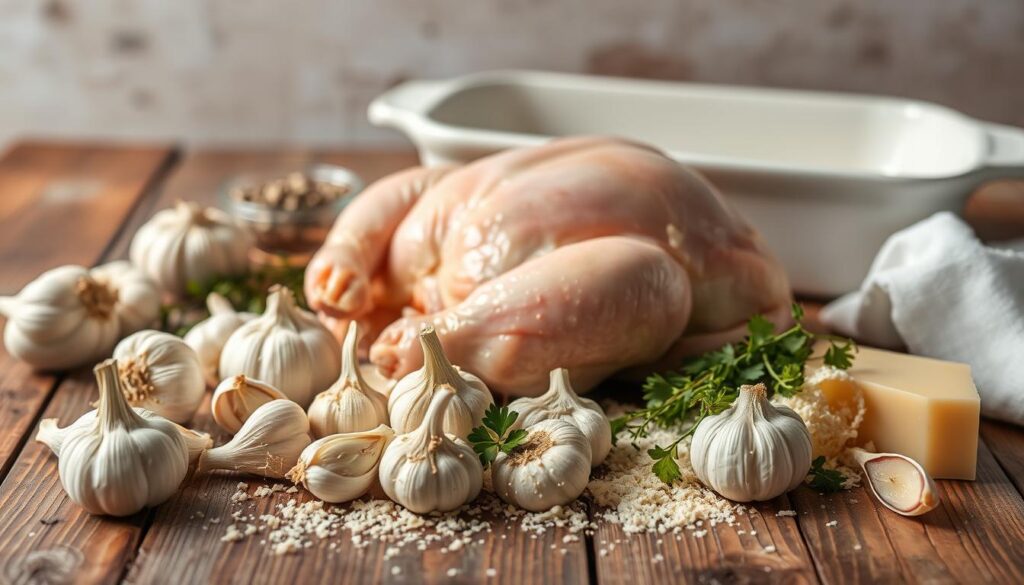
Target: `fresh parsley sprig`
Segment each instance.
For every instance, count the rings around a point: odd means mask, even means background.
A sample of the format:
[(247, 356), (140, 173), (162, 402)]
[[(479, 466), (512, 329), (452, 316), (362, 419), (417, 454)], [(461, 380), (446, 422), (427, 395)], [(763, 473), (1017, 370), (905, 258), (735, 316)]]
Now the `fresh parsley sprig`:
[(468, 436), (469, 441), (485, 467), (489, 466), (496, 458), (499, 452), (509, 453), (526, 439), (528, 432), (524, 429), (510, 430), (518, 417), (518, 413), (505, 406), (500, 407), (493, 403), (485, 413), (481, 425), (473, 429)]
[(810, 480), (808, 485), (819, 492), (828, 493), (832, 493), (840, 491), (843, 489), (846, 479), (843, 473), (834, 469), (824, 468), (825, 456), (819, 456), (813, 460), (811, 468), (809, 472)]
[[(812, 357), (815, 336), (803, 326), (804, 312), (799, 305), (793, 304), (792, 313), (795, 325), (777, 334), (773, 324), (763, 316), (755, 315), (748, 322), (748, 334), (744, 340), (685, 361), (679, 371), (650, 375), (643, 386), (646, 408), (629, 412), (611, 421), (614, 440), (622, 433), (628, 434), (634, 444), (654, 427), (671, 427), (691, 423), (673, 443), (648, 450), (648, 455), (654, 460), (652, 471), (666, 483), (671, 483), (680, 477), (680, 471), (675, 461), (678, 445), (693, 433), (702, 419), (727, 409), (739, 394), (739, 386), (760, 383), (768, 387), (770, 395), (792, 396), (803, 387), (805, 363)], [(825, 364), (841, 369), (850, 368), (856, 347), (850, 340), (828, 336), (829, 346), (822, 357)]]

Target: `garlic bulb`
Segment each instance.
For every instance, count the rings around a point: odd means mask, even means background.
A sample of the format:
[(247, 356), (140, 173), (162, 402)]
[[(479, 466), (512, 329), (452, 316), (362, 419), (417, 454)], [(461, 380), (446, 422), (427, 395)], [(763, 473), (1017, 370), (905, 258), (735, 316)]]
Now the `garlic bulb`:
[(937, 507), (940, 502), (937, 487), (932, 479), (919, 463), (909, 457), (892, 453), (872, 453), (859, 448), (853, 448), (849, 452), (862, 467), (872, 492), (884, 506), (897, 513), (906, 516), (916, 516), (921, 515)]
[(160, 504), (175, 492), (187, 473), (189, 461), (188, 446), (176, 424), (156, 415), (141, 416), (129, 406), (119, 386), (117, 362), (111, 359), (96, 366), (95, 371), (100, 393), (99, 408), (93, 413), (87, 413), (66, 429), (51, 429), (51, 436), (60, 436), (55, 441), (60, 481), (70, 498), (91, 513), (126, 517), (146, 507)]
[(178, 337), (161, 331), (145, 330), (131, 335), (120, 342), (114, 350), (113, 356), (118, 362), (121, 387), (129, 404), (149, 410), (173, 421), (181, 423), (191, 419), (203, 399), (206, 388), (197, 354)]
[(386, 448), (380, 464), (380, 480), (382, 488), (389, 498), (416, 513), (453, 510), (475, 499), (482, 486), (482, 466), (478, 457), (468, 443), (458, 436), (446, 435), (444, 428), (446, 413), (456, 396), (450, 388), (443, 387), (435, 391), (421, 426), (406, 434), (397, 436)]
[(697, 426), (690, 448), (691, 465), (699, 480), (726, 498), (739, 502), (768, 500), (794, 489), (804, 480), (811, 466), (811, 441), (807, 428), (798, 414), (788, 407), (770, 404), (766, 396), (767, 390), (762, 383), (755, 386), (742, 386), (738, 397), (731, 407), (721, 413), (707, 417)]
[(568, 369), (560, 368), (551, 371), (549, 389), (545, 394), (534, 398), (519, 398), (509, 404), (510, 409), (519, 413), (517, 425), (523, 428), (529, 427), (543, 420), (554, 419), (564, 420), (577, 426), (590, 441), (593, 466), (601, 465), (611, 448), (611, 429), (610, 424), (603, 410), (595, 401), (579, 397), (571, 386)]
[[(64, 439), (74, 425), (62, 429), (57, 426), (58, 418), (47, 418), (40, 421), (39, 428), (35, 440), (47, 445), (59, 458)], [(194, 463), (203, 451), (213, 446), (213, 440), (209, 433), (202, 432), (190, 429), (172, 422), (182, 437), (186, 444), (190, 464)], [(134, 408), (134, 412), (147, 419), (163, 419), (158, 415), (142, 408)], [(90, 421), (95, 419), (97, 410), (92, 410), (81, 416), (74, 424), (84, 424), (83, 421)]]
[(508, 503), (533, 512), (546, 511), (557, 505), (568, 504), (580, 496), (588, 484), (592, 465), (590, 439), (569, 420), (548, 419), (527, 427), (527, 438), (509, 453), (499, 452), (492, 465), (492, 485), (501, 499)]
[(388, 402), (391, 426), (399, 434), (409, 432), (420, 426), (433, 399), (436, 389), (443, 385), (452, 389), (456, 394), (444, 415), (444, 431), (465, 439), (473, 428), (481, 424), (485, 411), (493, 402), (493, 397), (484, 382), (473, 374), (461, 370), (450, 363), (433, 328), (428, 325), (421, 330), (420, 341), (424, 358), (424, 366), (400, 379), (391, 391)]
[(223, 469), (253, 474), (271, 478), (283, 479), (288, 471), (295, 465), (301, 452), (310, 444), (308, 420), (303, 409), (290, 400), (274, 400), (261, 406), (254, 411), (231, 440), (222, 446), (207, 450), (200, 456), (197, 466), (198, 471), (207, 471)]
[(307, 407), (314, 396), (328, 387), (340, 374), (340, 348), (336, 340), (315, 316), (296, 307), (293, 292), (281, 286), (275, 286), (271, 290), (264, 315), (243, 325), (230, 336), (221, 354), (219, 372), (222, 379), (241, 374), (266, 382), (303, 407)]
[(221, 352), (229, 337), (243, 324), (257, 317), (254, 313), (236, 312), (226, 298), (216, 293), (212, 293), (207, 296), (206, 304), (211, 316), (192, 327), (184, 337), (184, 341), (197, 353), (208, 385), (216, 386), (220, 380), (218, 373)]
[(26, 286), (14, 297), (0, 297), (0, 313), (8, 318), (4, 334), (4, 343), (9, 353), (37, 369), (54, 370), (71, 368), (91, 363), (108, 356), (120, 338), (156, 322), (160, 309), (159, 294), (154, 282), (126, 262), (115, 262), (89, 270), (81, 266), (67, 265), (47, 271)]
[(203, 208), (196, 203), (179, 201), (175, 207), (158, 212), (136, 232), (131, 243), (129, 253), (132, 262), (157, 282), (163, 290), (173, 295), (181, 295), (189, 282), (206, 282), (213, 278), (244, 273), (248, 268), (248, 254), (253, 244), (253, 237), (248, 231), (233, 221), (229, 215), (215, 208)]
[(317, 395), (309, 407), (308, 414), (313, 435), (319, 438), (339, 433), (347, 433), (372, 429), (388, 422), (388, 410), (387, 399), (367, 384), (360, 373), (357, 350), (358, 330), (356, 322), (352, 321), (348, 328), (342, 350), (340, 377), (329, 389)]
[(296, 465), (288, 474), (288, 478), (297, 484), (301, 484), (312, 494), (325, 502), (334, 503), (346, 502), (364, 495), (378, 478), (378, 467), (385, 448), (394, 436), (394, 432), (387, 426), (382, 424), (372, 430), (330, 435), (315, 441), (303, 450)]
[(281, 392), (272, 386), (261, 381), (248, 378), (242, 374), (226, 379), (217, 386), (211, 401), (211, 412), (216, 423), (226, 431), (235, 435), (254, 411), (264, 404), (274, 400), (287, 399)]

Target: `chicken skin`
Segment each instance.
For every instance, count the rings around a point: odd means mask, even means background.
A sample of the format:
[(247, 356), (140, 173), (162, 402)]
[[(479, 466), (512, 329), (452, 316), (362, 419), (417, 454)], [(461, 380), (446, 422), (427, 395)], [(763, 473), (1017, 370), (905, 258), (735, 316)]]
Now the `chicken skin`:
[(368, 355), (385, 375), (398, 378), (423, 364), (417, 337), (421, 325), (433, 324), (451, 361), (480, 376), (495, 390), (516, 395), (535, 395), (545, 389), (551, 368), (569, 367), (577, 390), (584, 391), (614, 373), (627, 369), (636, 373), (678, 365), (679, 359), (743, 337), (745, 320), (757, 312), (784, 323), (791, 297), (786, 275), (753, 230), (704, 179), (649, 147), (613, 138), (583, 137), (556, 140), (541, 146), (502, 152), (461, 167), (414, 168), (374, 183), (343, 212), (306, 272), (306, 294), (310, 304), (337, 333), (353, 318), (375, 337)]

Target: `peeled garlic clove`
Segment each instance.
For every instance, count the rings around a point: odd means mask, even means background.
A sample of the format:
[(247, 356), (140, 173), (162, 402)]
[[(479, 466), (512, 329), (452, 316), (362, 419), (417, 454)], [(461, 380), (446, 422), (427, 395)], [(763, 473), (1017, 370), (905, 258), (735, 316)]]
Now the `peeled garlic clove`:
[(772, 404), (767, 398), (767, 389), (762, 383), (752, 386), (741, 386), (739, 395), (731, 406), (721, 413), (709, 416), (699, 423), (694, 433), (690, 448), (691, 465), (697, 478), (705, 485), (727, 498), (739, 502), (770, 500), (795, 488), (803, 482), (810, 468), (812, 449), (810, 435), (801, 417), (793, 410), (785, 406)]
[(881, 503), (892, 511), (905, 516), (918, 516), (936, 508), (940, 502), (937, 487), (922, 466), (909, 457), (892, 453), (871, 453), (859, 448), (853, 448), (850, 453), (862, 467), (871, 490)]
[(232, 434), (236, 434), (256, 409), (265, 404), (274, 400), (287, 399), (285, 395), (271, 385), (261, 381), (252, 379), (241, 374), (225, 380), (218, 385), (211, 400), (211, 412), (216, 423), (226, 431)]
[(221, 469), (253, 474), (281, 480), (296, 463), (300, 454), (310, 443), (308, 419), (303, 409), (290, 400), (274, 400), (261, 406), (254, 411), (231, 440), (222, 446), (207, 450), (200, 456), (197, 466), (198, 471), (209, 471)]
[(492, 484), (499, 497), (506, 502), (533, 512), (546, 511), (557, 505), (568, 504), (580, 496), (589, 482), (591, 463), (590, 440), (572, 423), (564, 420), (550, 419), (529, 426), (527, 438), (509, 453), (499, 452), (492, 465)]
[(451, 388), (456, 393), (444, 415), (444, 430), (465, 439), (473, 428), (480, 425), (487, 409), (493, 402), (493, 398), (486, 384), (479, 378), (452, 365), (444, 353), (439, 339), (433, 327), (425, 324), (420, 334), (420, 341), (424, 356), (424, 366), (400, 379), (391, 391), (388, 401), (391, 426), (398, 434), (410, 432), (423, 422), (437, 388), (444, 386)]
[(593, 466), (601, 465), (611, 448), (611, 429), (610, 424), (603, 410), (595, 401), (578, 396), (572, 388), (568, 370), (563, 367), (550, 371), (550, 383), (548, 391), (539, 397), (531, 398), (519, 398), (509, 404), (510, 409), (519, 413), (516, 423), (518, 427), (525, 428), (548, 419), (557, 419), (572, 423), (580, 429), (590, 442)]
[(325, 390), (338, 378), (340, 371), (340, 348), (336, 339), (314, 315), (296, 306), (293, 293), (286, 288), (275, 285), (268, 296), (266, 310), (260, 317), (242, 325), (228, 339), (221, 354), (219, 373), (222, 379), (241, 374), (269, 383), (304, 408), (308, 406), (315, 395)]
[(178, 337), (161, 331), (145, 330), (134, 334), (121, 341), (114, 350), (113, 356), (118, 362), (121, 386), (129, 403), (134, 406), (144, 408), (178, 423), (188, 421), (199, 407), (205, 392), (205, 383), (197, 354)]
[(66, 429), (58, 429), (54, 424), (41, 425), (42, 436), (37, 438), (55, 449), (61, 483), (70, 498), (91, 513), (124, 516), (132, 514), (147, 506), (154, 506), (166, 500), (175, 492), (187, 473), (189, 454), (187, 445), (177, 425), (157, 415), (142, 416), (128, 405), (120, 388), (116, 360), (107, 360), (95, 368), (100, 393), (99, 408), (84, 415)]
[(199, 358), (207, 384), (211, 386), (216, 386), (220, 380), (218, 373), (220, 356), (224, 346), (231, 335), (243, 324), (256, 318), (255, 314), (235, 311), (226, 298), (216, 293), (211, 293), (206, 300), (207, 307), (211, 316), (192, 327), (183, 339), (196, 353)]
[[(39, 428), (35, 440), (48, 446), (55, 455), (60, 456), (63, 441), (72, 427), (66, 427), (62, 429), (57, 426), (58, 419), (54, 418), (40, 420)], [(195, 463), (201, 453), (213, 446), (213, 440), (209, 433), (192, 430), (172, 422), (185, 442), (189, 459), (189, 464)], [(155, 413), (139, 408), (134, 408), (135, 412), (146, 419), (164, 419)], [(95, 420), (96, 410), (87, 413), (78, 419), (78, 422)]]
[(385, 448), (394, 436), (394, 432), (387, 426), (382, 424), (372, 430), (330, 435), (313, 442), (302, 452), (295, 467), (286, 476), (296, 484), (301, 484), (317, 498), (330, 503), (341, 503), (355, 499), (365, 494), (378, 479), (378, 467)]
[(451, 388), (443, 386), (433, 392), (433, 398), (420, 426), (407, 434), (399, 435), (387, 446), (381, 460), (379, 476), (382, 488), (389, 498), (416, 513), (440, 512), (451, 511), (474, 499), (482, 488), (483, 472), (480, 460), (469, 444), (459, 437), (445, 433), (444, 427), (445, 415), (455, 394)]
[(352, 321), (349, 326), (342, 349), (342, 364), (340, 377), (329, 389), (316, 396), (307, 412), (314, 437), (323, 437), (340, 433), (347, 433), (372, 429), (388, 422), (387, 399), (367, 384), (360, 373), (357, 350), (358, 332), (356, 321)]
[(155, 322), (159, 315), (159, 294), (155, 283), (125, 262), (115, 262), (89, 270), (80, 266), (63, 266), (46, 272), (27, 285), (14, 297), (0, 297), (0, 313), (8, 318), (4, 331), (4, 345), (10, 354), (40, 370), (67, 369), (93, 362), (107, 356), (120, 338)]
[(172, 208), (159, 211), (137, 231), (132, 240), (129, 253), (132, 262), (157, 282), (163, 290), (173, 295), (182, 295), (188, 282), (208, 282), (211, 278), (240, 274), (248, 270), (248, 254), (254, 243), (252, 234), (233, 220), (228, 214), (215, 208), (204, 208), (196, 203), (180, 201)]

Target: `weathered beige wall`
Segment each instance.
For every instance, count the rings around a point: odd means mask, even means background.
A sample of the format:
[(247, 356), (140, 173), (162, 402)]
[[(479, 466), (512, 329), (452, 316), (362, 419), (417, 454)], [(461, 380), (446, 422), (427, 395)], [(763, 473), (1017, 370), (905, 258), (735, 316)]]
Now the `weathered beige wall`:
[(398, 144), (399, 135), (370, 127), (364, 116), (370, 98), (401, 79), (420, 76), (449, 76), (479, 69), (517, 67), (674, 79), (872, 92), (931, 99), (987, 119), (1024, 125), (1024, 3), (1020, 0), (577, 0), (301, 0), (0, 0), (0, 142), (25, 134), (182, 139), (192, 143)]

